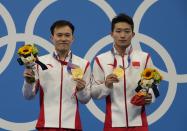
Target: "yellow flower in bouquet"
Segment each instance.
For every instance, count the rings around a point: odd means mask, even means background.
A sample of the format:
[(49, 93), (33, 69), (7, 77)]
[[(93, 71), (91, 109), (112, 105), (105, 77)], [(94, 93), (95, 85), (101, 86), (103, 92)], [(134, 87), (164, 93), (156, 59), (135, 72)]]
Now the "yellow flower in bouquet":
[(151, 68), (147, 68), (142, 72), (141, 77), (148, 80), (153, 78), (153, 72)]
[(38, 53), (38, 49), (33, 45), (27, 44), (19, 48), (17, 53), (21, 56), (22, 56), (26, 57), (31, 55), (32, 53), (35, 57)]
[(18, 52), (17, 52), (20, 58), (17, 59), (19, 60), (17, 60), (20, 65), (24, 65), (28, 68), (33, 67), (35, 64), (36, 58), (38, 53), (38, 49), (34, 46), (34, 43), (33, 45), (29, 44), (26, 44), (22, 46), (18, 49)]
[(160, 82), (163, 78), (161, 74), (155, 69), (150, 68), (146, 68), (141, 74), (141, 78), (146, 80), (150, 80), (153, 79), (153, 80), (156, 84), (160, 83)]

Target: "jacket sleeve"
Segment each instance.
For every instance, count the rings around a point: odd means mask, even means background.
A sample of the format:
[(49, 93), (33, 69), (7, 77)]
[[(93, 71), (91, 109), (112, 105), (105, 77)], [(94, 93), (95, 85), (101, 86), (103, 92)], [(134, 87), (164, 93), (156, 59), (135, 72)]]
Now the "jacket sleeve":
[[(145, 68), (155, 68), (153, 64), (152, 60), (149, 54), (148, 54)], [(154, 103), (156, 99), (156, 98), (153, 92), (152, 88), (150, 88), (149, 91), (150, 94), (151, 92), (152, 96), (152, 103)], [(157, 86), (157, 88), (158, 88), (158, 87)]]
[(37, 81), (31, 84), (29, 82), (28, 84), (25, 80), (24, 82), (22, 90), (23, 95), (26, 99), (30, 100), (34, 98), (38, 91), (39, 87), (39, 80), (35, 80)]
[(36, 66), (34, 71), (35, 73), (35, 80), (37, 80), (33, 83), (32, 84), (28, 83), (24, 80), (24, 83), (22, 89), (23, 96), (27, 99), (30, 100), (34, 98), (38, 91), (40, 86), (39, 79), (39, 73), (38, 66)]
[(85, 88), (82, 90), (77, 92), (76, 95), (78, 99), (80, 102), (85, 104), (90, 100), (91, 96), (90, 92), (91, 80), (91, 72), (90, 63), (88, 62), (85, 68), (83, 79), (84, 81), (85, 79), (86, 84)]
[(96, 56), (96, 58), (94, 62), (93, 69), (92, 81), (91, 94), (92, 98), (99, 99), (103, 98), (109, 95), (112, 89), (106, 87), (105, 84), (105, 76), (104, 71), (100, 63), (98, 58)]

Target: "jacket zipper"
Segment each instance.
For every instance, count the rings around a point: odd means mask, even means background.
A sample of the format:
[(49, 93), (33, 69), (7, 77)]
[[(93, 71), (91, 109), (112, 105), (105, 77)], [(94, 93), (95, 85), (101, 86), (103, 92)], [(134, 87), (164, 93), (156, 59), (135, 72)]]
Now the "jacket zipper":
[(129, 123), (128, 122), (128, 115), (127, 104), (126, 91), (126, 81), (125, 70), (124, 61), (124, 57), (123, 55), (122, 60), (124, 71), (124, 91), (125, 103), (125, 107), (126, 121), (126, 125), (128, 128)]
[(61, 78), (60, 91), (60, 103), (59, 116), (59, 128), (61, 128), (61, 120), (62, 116), (61, 112), (62, 108), (62, 93), (63, 79), (63, 65), (61, 63)]

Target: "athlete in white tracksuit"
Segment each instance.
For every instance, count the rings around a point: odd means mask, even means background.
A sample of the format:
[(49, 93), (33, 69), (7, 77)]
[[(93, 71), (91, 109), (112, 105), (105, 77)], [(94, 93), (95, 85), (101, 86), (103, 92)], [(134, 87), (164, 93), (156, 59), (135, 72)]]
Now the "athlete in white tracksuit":
[[(115, 17), (112, 21), (112, 31), (111, 35), (114, 40), (113, 48), (111, 50), (101, 54), (96, 57), (94, 62), (93, 69), (93, 81), (91, 91), (91, 97), (97, 99), (106, 98), (106, 114), (105, 118), (104, 131), (148, 131), (148, 126), (145, 111), (144, 105), (140, 106), (133, 105), (131, 102), (132, 97), (136, 94), (135, 90), (138, 85), (138, 81), (140, 80), (140, 75), (144, 69), (148, 67), (152, 67), (152, 61), (148, 53), (142, 52), (143, 51), (134, 50), (131, 45), (131, 40), (134, 36), (133, 27), (133, 23), (132, 19), (128, 16), (124, 14), (120, 14), (119, 16)], [(147, 97), (145, 97), (145, 105), (152, 103), (155, 99), (152, 89), (150, 89)], [(124, 76), (121, 78), (117, 78), (117, 76), (113, 74), (113, 70), (118, 67), (122, 68), (124, 71)]]
[(57, 128), (59, 127), (77, 129), (81, 129), (81, 126), (79, 113), (78, 106), (78, 101), (83, 102), (81, 103), (86, 103), (89, 101), (90, 97), (90, 88), (89, 90), (90, 82), (90, 67), (89, 62), (74, 55), (72, 55), (72, 62), (74, 63), (81, 68), (84, 72), (84, 76), (83, 78), (86, 82), (86, 88), (81, 91), (77, 92), (76, 91), (76, 83), (73, 79), (71, 74), (68, 72), (67, 67), (67, 63), (69, 60), (70, 56), (69, 55), (66, 59), (67, 62), (61, 62), (54, 58), (55, 57), (51, 54), (39, 58), (40, 61), (46, 65), (47, 65), (48, 69), (43, 71), (40, 67), (38, 71), (37, 70), (38, 75), (38, 79), (35, 83), (31, 84), (25, 82), (23, 88), (23, 95), (28, 99), (34, 98), (39, 88), (40, 92), (40, 113), (39, 118), (37, 124), (37, 128), (42, 127), (53, 127)]
[[(31, 69), (25, 69), (24, 74), (25, 80), (23, 88), (23, 94), (27, 99), (31, 99), (35, 96), (38, 91), (40, 92), (40, 112), (38, 120), (36, 127), (39, 131), (80, 131), (82, 130), (79, 112), (78, 105), (78, 100), (82, 103), (86, 103), (91, 99), (90, 90), (90, 65), (88, 61), (77, 56), (72, 53), (70, 49), (71, 44), (73, 41), (73, 36), (74, 28), (72, 24), (68, 21), (63, 20), (59, 20), (54, 23), (51, 27), (51, 39), (55, 47), (55, 51), (53, 53), (43, 56), (39, 57), (39, 61), (45, 65), (49, 69), (43, 70), (38, 64), (34, 73)], [(80, 68), (83, 73), (83, 78), (78, 78), (74, 79), (72, 75), (72, 69), (76, 68)], [(36, 80), (33, 83), (33, 78)]]

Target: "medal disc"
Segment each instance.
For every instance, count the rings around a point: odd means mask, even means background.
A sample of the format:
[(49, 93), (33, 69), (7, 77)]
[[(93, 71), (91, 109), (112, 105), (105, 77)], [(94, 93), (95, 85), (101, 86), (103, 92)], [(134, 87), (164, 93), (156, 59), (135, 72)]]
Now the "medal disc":
[(114, 74), (119, 78), (123, 77), (124, 75), (124, 70), (122, 68), (118, 67), (119, 68), (115, 68), (113, 71), (113, 75)]
[(83, 72), (81, 68), (74, 68), (76, 69), (71, 69), (72, 75), (74, 79), (82, 79), (83, 77)]

